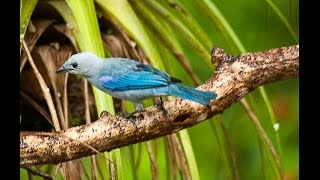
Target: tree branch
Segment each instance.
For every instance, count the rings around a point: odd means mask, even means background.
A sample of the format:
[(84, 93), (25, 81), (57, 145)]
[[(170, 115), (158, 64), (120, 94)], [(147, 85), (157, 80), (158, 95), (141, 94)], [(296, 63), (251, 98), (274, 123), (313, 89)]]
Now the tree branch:
[(20, 134), (20, 165), (25, 166), (50, 163), (58, 163), (91, 155), (97, 153), (90, 146), (101, 152), (152, 139), (167, 135), (197, 124), (219, 113), (231, 106), (234, 102), (238, 101), (257, 87), (276, 81), (298, 77), (299, 71), (299, 45), (272, 49), (265, 51), (250, 53), (245, 53), (236, 57), (226, 54), (222, 49), (216, 48), (212, 48), (212, 62), (215, 66), (216, 70), (204, 84), (198, 87), (198, 89), (213, 91), (217, 93), (217, 99), (211, 101), (210, 106), (204, 106), (190, 101), (177, 98), (171, 101), (165, 103), (168, 113), (166, 113), (156, 106), (149, 107), (143, 112), (134, 114), (133, 121), (120, 116), (112, 116), (105, 112), (101, 113), (99, 120), (90, 124), (75, 127), (67, 130), (50, 133), (37, 133), (33, 134), (22, 132)]

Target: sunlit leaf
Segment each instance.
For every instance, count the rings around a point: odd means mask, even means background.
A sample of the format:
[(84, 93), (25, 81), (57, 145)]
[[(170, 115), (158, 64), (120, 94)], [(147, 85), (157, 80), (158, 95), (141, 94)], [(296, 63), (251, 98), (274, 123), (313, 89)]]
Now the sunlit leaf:
[(121, 27), (125, 29), (128, 34), (140, 45), (150, 60), (153, 66), (160, 69), (164, 69), (164, 66), (161, 60), (159, 53), (156, 48), (154, 44), (150, 40), (145, 31), (143, 26), (142, 26), (140, 21), (132, 9), (129, 3), (125, 0), (96, 0), (97, 2), (110, 17), (114, 19)]

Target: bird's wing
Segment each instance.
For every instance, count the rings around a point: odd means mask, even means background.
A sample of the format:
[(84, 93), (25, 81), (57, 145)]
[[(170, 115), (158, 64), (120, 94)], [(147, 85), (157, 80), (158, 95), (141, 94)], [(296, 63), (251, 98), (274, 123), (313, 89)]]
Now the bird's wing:
[(114, 91), (120, 91), (133, 90), (146, 89), (164, 86), (168, 85), (172, 83), (181, 82), (181, 81), (177, 79), (172, 77), (166, 73), (158, 70), (150, 66), (139, 63), (134, 67), (129, 70), (127, 70), (124, 74), (114, 77), (106, 75), (102, 75), (99, 79), (99, 80), (102, 84), (103, 87), (109, 90)]

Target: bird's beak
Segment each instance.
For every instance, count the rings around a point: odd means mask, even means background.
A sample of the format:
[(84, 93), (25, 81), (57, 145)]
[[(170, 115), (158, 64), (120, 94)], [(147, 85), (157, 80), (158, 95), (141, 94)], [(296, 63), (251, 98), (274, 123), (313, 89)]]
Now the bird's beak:
[(67, 69), (62, 66), (58, 69), (57, 69), (56, 73), (65, 72), (69, 70)]

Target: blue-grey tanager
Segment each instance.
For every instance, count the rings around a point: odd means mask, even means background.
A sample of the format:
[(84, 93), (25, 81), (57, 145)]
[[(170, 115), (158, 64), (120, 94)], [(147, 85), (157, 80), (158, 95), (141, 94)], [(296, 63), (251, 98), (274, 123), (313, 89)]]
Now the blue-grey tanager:
[(56, 72), (64, 72), (66, 71), (70, 73), (80, 75), (87, 79), (92, 84), (99, 89), (112, 96), (121, 99), (133, 102), (136, 106), (136, 110), (140, 111), (143, 109), (142, 100), (152, 97), (158, 96), (173, 95), (205, 105), (209, 105), (211, 99), (216, 98), (216, 94), (212, 92), (207, 92), (201, 91), (185, 86), (177, 84), (181, 82), (181, 81), (162, 71), (156, 69), (148, 65), (132, 60), (124, 58), (100, 58), (94, 54), (89, 52), (82, 52), (71, 56)]

